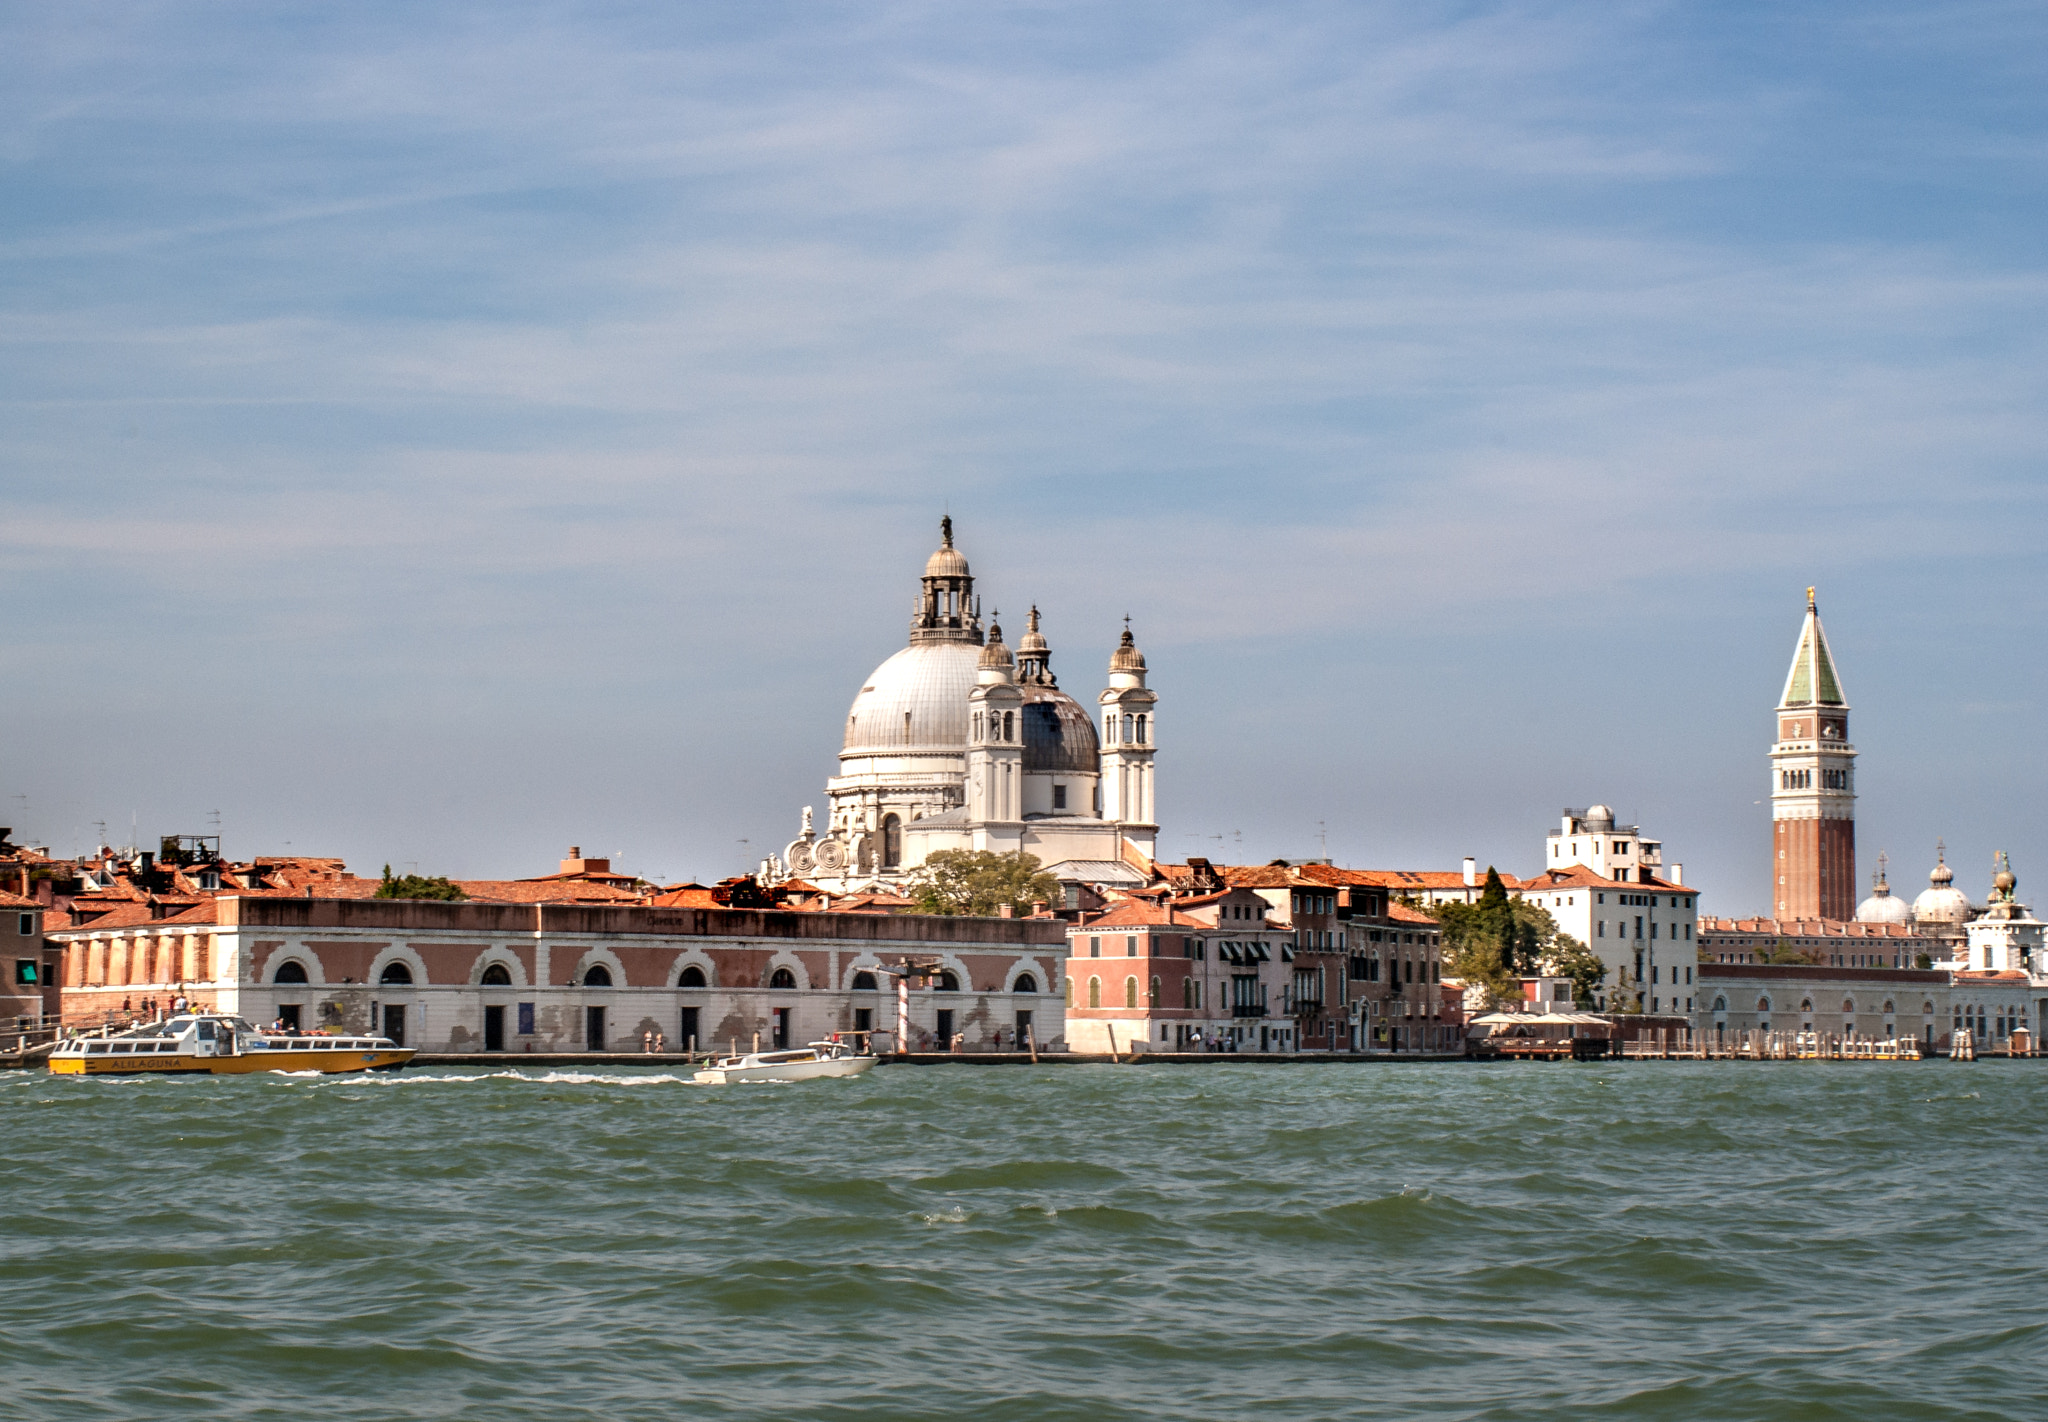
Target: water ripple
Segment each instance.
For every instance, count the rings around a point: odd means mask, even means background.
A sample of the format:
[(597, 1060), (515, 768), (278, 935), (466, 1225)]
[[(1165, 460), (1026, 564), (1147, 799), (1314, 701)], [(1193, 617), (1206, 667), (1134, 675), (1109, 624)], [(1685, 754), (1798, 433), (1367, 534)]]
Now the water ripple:
[(2034, 1416), (2048, 1382), (2036, 1270), (2048, 1232), (2035, 1205), (2048, 1070), (1987, 1061), (1831, 1071), (1780, 1063), (1463, 1067), (942, 1068), (756, 1091), (700, 1089), (666, 1068), (438, 1070), (394, 1077), (84, 1080), (0, 1074), (11, 1137), (0, 1167), (10, 1211), (0, 1281), (9, 1365), (0, 1418), (659, 1419), (1327, 1419), (1968, 1419)]

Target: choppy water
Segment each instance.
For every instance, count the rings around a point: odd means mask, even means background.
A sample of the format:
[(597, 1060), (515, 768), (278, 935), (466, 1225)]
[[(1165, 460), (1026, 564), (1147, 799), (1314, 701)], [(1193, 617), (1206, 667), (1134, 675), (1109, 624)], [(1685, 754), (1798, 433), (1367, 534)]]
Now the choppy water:
[(2043, 1121), (2048, 1118), (2048, 1069), (2030, 1063), (1726, 1064), (889, 1068), (854, 1081), (701, 1089), (655, 1072), (410, 1073), (400, 1077), (96, 1080), (0, 1075), (7, 1219), (0, 1265), (0, 1416), (81, 1418), (949, 1419), (1328, 1418), (2016, 1418), (2048, 1416)]

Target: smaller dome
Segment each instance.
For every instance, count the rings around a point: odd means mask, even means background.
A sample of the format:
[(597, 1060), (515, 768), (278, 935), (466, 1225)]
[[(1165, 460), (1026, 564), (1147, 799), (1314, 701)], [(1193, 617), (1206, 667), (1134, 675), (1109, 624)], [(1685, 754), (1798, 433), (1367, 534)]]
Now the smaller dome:
[(928, 560), (924, 574), (925, 578), (965, 578), (970, 574), (967, 560), (953, 545), (952, 524), (949, 514), (942, 519), (942, 546), (932, 554)]
[(1039, 613), (1034, 603), (1030, 610), (1026, 634), (1020, 639), (1018, 651), (1021, 655), (1040, 654), (1041, 656), (1049, 651), (1048, 643), (1039, 629)]
[(1109, 666), (1110, 672), (1142, 672), (1146, 670), (1146, 662), (1142, 652), (1136, 647), (1127, 619), (1118, 649), (1112, 654)]
[(1944, 886), (1951, 884), (1954, 876), (1953, 871), (1943, 862), (1938, 862), (1937, 866), (1930, 873), (1930, 883), (1937, 887)]
[(1008, 669), (1014, 666), (1012, 654), (1002, 641), (1002, 633), (999, 623), (992, 621), (987, 642), (980, 655), (979, 667), (985, 669)]
[(1942, 886), (1929, 888), (1916, 898), (1913, 905), (1913, 914), (1916, 921), (1923, 923), (1961, 924), (1969, 921), (1973, 908), (1964, 892), (1950, 887)]
[(1596, 804), (1589, 807), (1584, 817), (1588, 827), (1611, 827), (1614, 819), (1614, 813), (1610, 807), (1600, 804)]

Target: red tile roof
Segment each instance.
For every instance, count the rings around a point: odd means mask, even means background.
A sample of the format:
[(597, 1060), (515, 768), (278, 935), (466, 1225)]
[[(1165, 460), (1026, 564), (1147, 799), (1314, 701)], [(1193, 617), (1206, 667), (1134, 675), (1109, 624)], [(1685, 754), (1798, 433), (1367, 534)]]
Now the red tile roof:
[[(1200, 928), (1204, 925), (1177, 912), (1174, 907), (1134, 900), (1125, 900), (1119, 902), (1098, 917), (1091, 917), (1084, 923), (1070, 927), (1069, 934), (1126, 927), (1141, 927), (1150, 926)], [(1209, 902), (1221, 896), (1212, 895), (1200, 900), (1181, 900), (1176, 903)]]
[(1522, 892), (1542, 892), (1560, 889), (1611, 889), (1622, 892), (1641, 891), (1664, 893), (1698, 893), (1697, 888), (1652, 878), (1639, 881), (1623, 881), (1607, 879), (1580, 864), (1566, 868), (1545, 870), (1532, 879), (1519, 881), (1515, 886)]
[(1919, 935), (1909, 926), (1819, 919), (1813, 920), (1778, 920), (1767, 918), (1734, 919), (1702, 917), (1699, 924), (1699, 934), (1762, 936), (1919, 939)]

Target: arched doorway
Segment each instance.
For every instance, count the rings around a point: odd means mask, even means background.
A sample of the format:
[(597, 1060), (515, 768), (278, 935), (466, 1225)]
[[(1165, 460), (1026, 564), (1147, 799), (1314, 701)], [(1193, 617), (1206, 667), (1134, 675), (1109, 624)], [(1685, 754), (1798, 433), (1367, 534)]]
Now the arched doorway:
[(896, 814), (885, 815), (882, 825), (882, 868), (893, 869), (899, 867), (902, 861), (902, 822)]

